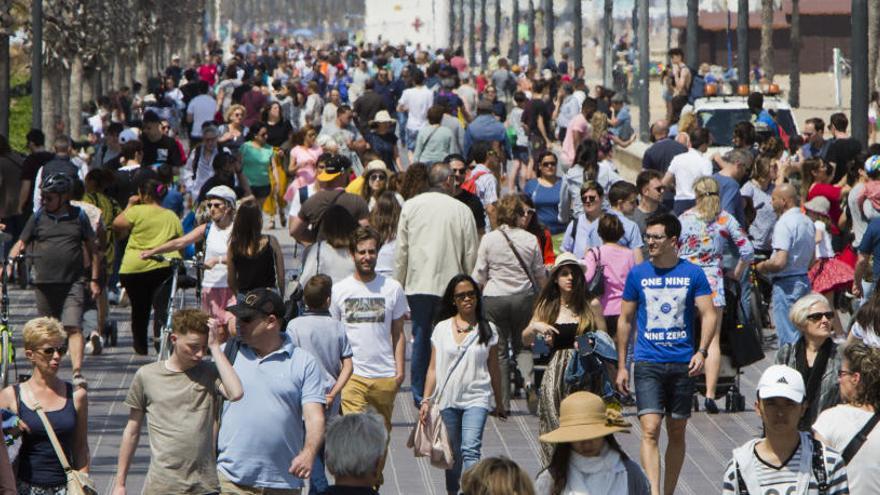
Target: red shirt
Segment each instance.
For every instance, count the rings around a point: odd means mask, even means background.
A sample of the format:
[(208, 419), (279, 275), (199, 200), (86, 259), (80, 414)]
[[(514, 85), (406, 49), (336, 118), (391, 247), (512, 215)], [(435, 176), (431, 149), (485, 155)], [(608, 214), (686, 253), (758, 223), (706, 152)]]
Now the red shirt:
[(209, 85), (213, 86), (215, 83), (217, 71), (216, 65), (212, 64), (202, 64), (198, 69), (198, 73), (200, 80), (207, 82)]
[(830, 201), (830, 206), (828, 215), (832, 222), (831, 229), (832, 234), (839, 234), (840, 232), (837, 226), (840, 217), (842, 213), (841, 204), (841, 188), (832, 184), (818, 183), (814, 183), (811, 187), (807, 195), (807, 201), (819, 196), (824, 197)]

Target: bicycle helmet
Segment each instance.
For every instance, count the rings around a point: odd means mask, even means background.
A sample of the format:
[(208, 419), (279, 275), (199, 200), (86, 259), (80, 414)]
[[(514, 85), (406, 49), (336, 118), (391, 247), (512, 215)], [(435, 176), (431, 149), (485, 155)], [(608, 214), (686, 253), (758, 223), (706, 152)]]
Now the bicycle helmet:
[(67, 175), (59, 173), (53, 174), (43, 179), (40, 188), (41, 192), (64, 193), (68, 193), (72, 191), (73, 187), (73, 179)]

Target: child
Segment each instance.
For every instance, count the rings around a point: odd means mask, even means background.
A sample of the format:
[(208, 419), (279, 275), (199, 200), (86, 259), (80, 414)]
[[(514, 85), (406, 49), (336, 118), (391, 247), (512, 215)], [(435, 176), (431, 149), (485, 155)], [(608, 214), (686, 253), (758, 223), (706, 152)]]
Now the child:
[[(880, 155), (872, 155), (864, 162), (864, 169), (867, 176), (867, 180), (858, 198), (858, 206), (864, 217), (867, 221), (880, 216)], [(870, 201), (870, 205), (865, 205), (866, 200)]]
[[(220, 488), (215, 459), (213, 423), (221, 397), (233, 402), (238, 400), (243, 396), (242, 383), (219, 345), (216, 326), (206, 313), (195, 309), (184, 309), (176, 312), (172, 320), (173, 332), (170, 338), (173, 349), (170, 359), (142, 366), (136, 373), (124, 403), (130, 407), (129, 418), (121, 441), (114, 493), (124, 493), (126, 480), (138, 443), (143, 419), (147, 415), (150, 439), (151, 459), (143, 491), (145, 495), (175, 493), (218, 493)], [(211, 352), (213, 362), (204, 360), (206, 346)]]
[[(830, 208), (830, 202), (824, 196), (818, 196), (804, 204), (805, 213), (814, 221), (816, 229), (816, 243), (815, 260), (809, 270), (808, 274), (813, 290), (823, 294), (828, 300), (830, 307), (834, 307), (834, 293), (841, 290), (845, 290), (852, 286), (854, 275), (854, 271), (852, 267), (836, 258), (832, 245), (831, 234), (827, 225), (831, 221), (828, 215)], [(840, 321), (836, 314), (832, 322), (835, 340), (846, 338)]]
[[(303, 289), (303, 298), (307, 310), (299, 317), (291, 321), (287, 327), (287, 332), (295, 345), (306, 350), (316, 357), (328, 376), (329, 389), (326, 396), (327, 412), (326, 423), (330, 423), (332, 415), (338, 414), (340, 403), (337, 399), (353, 372), (352, 349), (347, 339), (344, 324), (332, 318), (329, 311), (332, 285), (332, 279), (324, 274), (317, 274), (310, 278)], [(309, 485), (319, 493), (327, 490), (328, 484), (324, 470), (322, 449), (316, 456)]]

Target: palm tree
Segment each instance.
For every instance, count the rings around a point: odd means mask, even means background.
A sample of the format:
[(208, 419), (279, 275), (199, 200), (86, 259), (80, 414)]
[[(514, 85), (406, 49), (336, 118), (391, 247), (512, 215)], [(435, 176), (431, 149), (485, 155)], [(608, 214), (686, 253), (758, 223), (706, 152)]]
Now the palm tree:
[(572, 11), (574, 26), (573, 25), (574, 32), (573, 39), (574, 47), (573, 54), (575, 67), (583, 67), (583, 17), (581, 0), (572, 0)]
[(464, 54), (465, 46), (465, 27), (466, 17), (465, 0), (459, 0), (459, 11), (460, 15), (459, 30), (459, 39), (458, 46)]
[(790, 56), (790, 78), (789, 105), (796, 108), (799, 107), (800, 85), (800, 71), (799, 58), (801, 45), (800, 26), (799, 0), (791, 0), (790, 43), (791, 47)]
[(878, 51), (878, 41), (877, 37), (880, 36), (880, 0), (870, 0), (868, 4), (868, 59), (869, 67), (868, 71), (869, 79), (869, 91), (873, 92), (877, 86), (877, 73)]
[(554, 53), (554, 26), (555, 22), (554, 15), (554, 4), (553, 0), (543, 0), (544, 20), (545, 41), (544, 48), (549, 50), (549, 57), (552, 57)]
[(0, 133), (4, 136), (9, 136), (9, 115), (10, 93), (10, 70), (9, 39), (14, 27), (14, 18), (8, 14), (11, 8), (11, 2), (8, 0), (4, 0), (0, 2), (0, 30)]
[(454, 46), (455, 38), (455, 28), (456, 24), (455, 7), (455, 1), (450, 0), (449, 4), (449, 8), (448, 17), (449, 18), (448, 27), (449, 31), (448, 36), (448, 47), (451, 48)]
[(748, 33), (749, 15), (749, 11), (748, 0), (738, 0), (737, 15), (737, 29), (736, 27), (737, 41), (738, 72), (739, 84), (749, 84), (750, 80), (749, 49)]
[(671, 23), (672, 13), (671, 0), (666, 0), (666, 32), (666, 42), (667, 64), (669, 63), (668, 57), (668, 53), (671, 48), (672, 40), (672, 21)]
[(698, 0), (688, 0), (687, 5), (686, 53), (686, 60), (688, 64), (697, 65), (698, 61), (698, 43), (699, 21), (699, 4)]
[(475, 5), (476, 0), (469, 0), (469, 7), (470, 11), (469, 20), (469, 34), (470, 38), (469, 53), (468, 59), (471, 66), (475, 65), (476, 55), (476, 35), (475, 20), (476, 16)]
[(602, 24), (604, 32), (603, 43), (603, 86), (607, 88), (612, 87), (612, 74), (614, 57), (613, 50), (614, 41), (613, 22), (613, 0), (604, 0), (604, 12)]
[(774, 77), (773, 50), (772, 44), (773, 32), (773, 14), (774, 0), (762, 0), (761, 25), (760, 64), (767, 80), (772, 82)]
[(535, 65), (535, 55), (536, 15), (534, 4), (534, 0), (528, 0), (528, 39), (527, 43), (528, 49), (528, 59), (530, 65)]
[(495, 0), (494, 5), (494, 46), (498, 51), (500, 55), (500, 51), (501, 53), (500, 39), (502, 16), (501, 0)]
[(511, 43), (509, 57), (512, 64), (517, 63), (519, 55), (519, 31), (520, 17), (519, 0), (512, 0), (512, 30)]
[(487, 61), (488, 59), (486, 41), (487, 43), (487, 33), (488, 29), (487, 22), (487, 0), (480, 0), (480, 51), (481, 67), (484, 71), (487, 66)]

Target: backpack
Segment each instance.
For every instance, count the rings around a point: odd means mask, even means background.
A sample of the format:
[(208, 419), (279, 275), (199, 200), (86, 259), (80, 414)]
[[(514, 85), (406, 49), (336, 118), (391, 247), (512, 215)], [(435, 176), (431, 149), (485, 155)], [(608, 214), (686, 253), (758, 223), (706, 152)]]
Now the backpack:
[[(83, 224), (88, 225), (91, 230), (91, 224), (83, 208), (78, 207), (70, 205), (72, 209), (74, 208), (78, 210), (78, 219), (81, 225)], [(34, 227), (32, 240), (37, 239), (36, 234), (35, 236), (37, 225), (41, 217), (45, 210), (41, 207), (33, 214)]]
[(697, 98), (705, 97), (705, 77), (692, 69), (690, 69), (692, 74), (691, 85), (688, 94), (688, 102), (692, 105)]
[(484, 175), (491, 173), (487, 171), (480, 171), (473, 174), (467, 179), (463, 183), (460, 188), (472, 194), (476, 194), (476, 180), (480, 177)]

